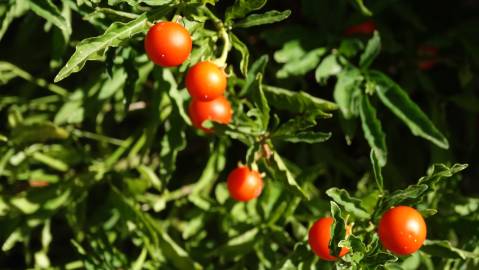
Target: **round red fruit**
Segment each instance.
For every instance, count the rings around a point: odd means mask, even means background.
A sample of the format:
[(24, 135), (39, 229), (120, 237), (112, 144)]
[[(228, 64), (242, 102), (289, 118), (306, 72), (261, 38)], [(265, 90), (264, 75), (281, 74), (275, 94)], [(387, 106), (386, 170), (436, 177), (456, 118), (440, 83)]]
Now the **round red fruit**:
[(206, 101), (212, 100), (224, 94), (227, 84), (227, 80), (226, 75), (223, 69), (222, 69), (212, 62), (204, 61), (196, 64), (190, 68), (186, 76), (186, 86), (190, 95), (194, 98), (199, 100)]
[(248, 201), (252, 199), (256, 198), (261, 194), (264, 184), (261, 176), (259, 172), (252, 170), (245, 166), (240, 166), (232, 171), (228, 176), (227, 181), (227, 186), (230, 196), (234, 199), (238, 201)]
[(202, 124), (204, 121), (209, 120), (222, 124), (229, 124), (231, 121), (233, 112), (231, 106), (229, 102), (224, 96), (221, 96), (216, 99), (209, 101), (203, 101), (195, 99), (192, 99), (189, 106), (189, 115), (193, 125), (194, 126), (207, 132), (211, 132), (213, 130), (202, 127)]
[(406, 206), (397, 206), (386, 211), (379, 222), (379, 228), (378, 232), (381, 243), (385, 248), (398, 255), (408, 255), (417, 251), (422, 245), (426, 237), (427, 231), (426, 224), (421, 214), (416, 209)]
[[(310, 229), (308, 236), (308, 240), (309, 244), (316, 255), (325, 260), (329, 261), (333, 261), (337, 259), (337, 257), (331, 255), (331, 251), (329, 248), (329, 243), (331, 239), (331, 226), (335, 220), (331, 217), (325, 217), (316, 221)], [(339, 256), (340, 258), (349, 252), (348, 248), (342, 247)], [(349, 235), (350, 229), (346, 230), (346, 235)]]
[(188, 57), (192, 49), (192, 41), (189, 32), (181, 25), (175, 22), (159, 22), (150, 28), (144, 41), (145, 50), (148, 56), (154, 63), (163, 67), (173, 67), (182, 64)]

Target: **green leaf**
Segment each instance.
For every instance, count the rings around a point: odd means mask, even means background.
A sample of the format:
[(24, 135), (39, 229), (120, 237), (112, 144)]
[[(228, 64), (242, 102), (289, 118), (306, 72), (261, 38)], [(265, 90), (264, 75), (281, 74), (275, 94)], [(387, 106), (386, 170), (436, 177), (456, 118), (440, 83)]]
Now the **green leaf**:
[(230, 36), (232, 40), (232, 44), (235, 49), (241, 54), (240, 67), (241, 72), (246, 76), (248, 72), (249, 58), (250, 55), (247, 46), (235, 35), (231, 33), (230, 32)]
[(140, 174), (145, 178), (149, 180), (150, 184), (157, 190), (161, 192), (163, 187), (163, 184), (156, 174), (153, 169), (145, 165), (140, 165), (137, 169)]
[(339, 206), (333, 201), (331, 201), (330, 204), (331, 214), (334, 220), (333, 224), (331, 226), (331, 239), (329, 243), (329, 248), (331, 251), (331, 255), (334, 256), (338, 256), (341, 250), (341, 247), (339, 246), (339, 242), (345, 239), (346, 235), (346, 226), (345, 221), (344, 221), (342, 216), (342, 212)]
[(324, 117), (329, 117), (333, 116), (328, 112), (338, 109), (337, 108), (336, 104), (329, 101), (312, 96), (309, 94), (301, 91), (295, 92), (282, 88), (278, 87), (263, 85), (263, 89), (266, 97), (273, 108), (274, 107), (292, 112), (299, 113), (308, 113), (314, 115), (318, 115)]
[(187, 252), (180, 246), (168, 235), (166, 231), (162, 231), (160, 234), (160, 246), (162, 251), (165, 255), (172, 263), (177, 269), (193, 269), (195, 270), (200, 269), (204, 268), (196, 262), (192, 260)]
[(332, 76), (336, 75), (341, 72), (342, 68), (342, 67), (338, 62), (337, 56), (333, 54), (330, 54), (322, 60), (318, 67), (316, 69), (315, 74), (315, 78), (317, 82), (321, 84), (325, 84), (328, 78)]
[(260, 74), (264, 74), (264, 71), (269, 59), (268, 55), (263, 55), (255, 61), (251, 66), (246, 76), (246, 79), (242, 86), (239, 96), (243, 96), (249, 94), (253, 89), (253, 85), (257, 79), (257, 75)]
[(42, 122), (44, 123), (25, 124), (17, 126), (12, 130), (11, 137), (13, 141), (17, 144), (30, 144), (36, 142), (45, 142), (51, 140), (63, 140), (68, 138), (69, 134), (66, 130), (57, 126), (52, 123), (48, 122)]
[(361, 68), (368, 68), (380, 52), (381, 48), (381, 39), (379, 34), (378, 31), (375, 31), (373, 36), (368, 42), (364, 51), (361, 55), (359, 64)]
[(420, 184), (425, 184), (432, 187), (436, 185), (441, 179), (451, 177), (456, 174), (462, 171), (468, 167), (468, 164), (454, 164), (453, 166), (449, 167), (443, 164), (434, 164), (428, 171), (427, 176), (421, 177), (418, 182)]
[(363, 0), (352, 0), (356, 7), (360, 10), (363, 15), (368, 16), (372, 16), (373, 14), (364, 4)]
[(9, 1), (9, 2), (6, 6), (7, 10), (2, 14), (0, 14), (0, 23), (1, 21), (0, 30), (0, 42), (8, 29), (8, 28), (10, 24), (13, 20), (14, 19), (21, 16), (27, 11), (28, 11), (29, 7), (28, 1), (24, 0), (17, 0), (13, 1)]
[(291, 134), (279, 136), (274, 136), (273, 138), (293, 143), (304, 143), (313, 144), (322, 142), (326, 141), (330, 139), (332, 134), (330, 132), (326, 133), (322, 132), (306, 131), (301, 131), (303, 132), (298, 132), (295, 134)]
[(359, 70), (357, 69), (347, 69), (340, 73), (339, 73), (337, 81), (334, 90), (333, 95), (334, 99), (342, 113), (345, 119), (350, 119), (353, 117), (358, 116), (361, 104), (361, 93), (360, 86), (362, 82), (363, 78)]
[(290, 10), (280, 11), (275, 10), (271, 10), (266, 12), (262, 14), (252, 14), (247, 17), (244, 19), (238, 22), (233, 25), (234, 28), (246, 28), (260, 25), (269, 24), (277, 22), (284, 20), (290, 16), (291, 15), (291, 11)]
[(267, 130), (269, 124), (270, 116), (270, 108), (268, 103), (268, 99), (267, 99), (263, 90), (262, 79), (262, 74), (258, 74), (253, 86), (255, 90), (251, 93), (255, 107), (259, 109), (259, 115), (263, 130)]
[(231, 6), (227, 8), (225, 15), (225, 19), (227, 22), (238, 18), (242, 18), (244, 17), (249, 13), (253, 11), (258, 10), (264, 6), (266, 4), (267, 0), (235, 0), (235, 3)]
[(32, 11), (57, 27), (61, 30), (64, 36), (65, 40), (68, 40), (70, 36), (72, 31), (70, 23), (62, 14), (60, 10), (55, 6), (51, 0), (28, 0)]
[(444, 240), (430, 240), (426, 239), (421, 249), (423, 251), (428, 254), (442, 258), (460, 259), (464, 260), (468, 258), (479, 259), (479, 253), (475, 253), (460, 249), (452, 246), (451, 242)]
[(135, 34), (143, 32), (148, 29), (148, 26), (146, 14), (143, 14), (136, 19), (126, 23), (115, 22), (100, 36), (85, 39), (78, 44), (74, 53), (65, 65), (55, 77), (54, 81), (57, 82), (67, 77), (72, 73), (80, 71), (83, 67), (86, 61), (91, 60), (98, 60), (103, 58), (109, 47), (118, 47), (124, 42), (130, 39)]
[(284, 182), (285, 183), (287, 187), (289, 187), (299, 195), (306, 199), (310, 199), (308, 197), (301, 188), (298, 183), (297, 183), (295, 178), (286, 165), (281, 157), (278, 153), (274, 152), (272, 155), (273, 166), (275, 170), (276, 175), (278, 176), (279, 180)]
[(372, 149), (371, 150), (370, 155), (370, 159), (372, 166), (375, 179), (377, 185), (380, 192), (382, 193), (383, 191), (383, 182), (382, 169), (377, 158), (377, 154), (374, 151), (376, 150)]
[(381, 123), (377, 118), (375, 108), (370, 104), (369, 99), (367, 95), (361, 95), (360, 112), (360, 116), (364, 135), (375, 155), (378, 162), (381, 167), (385, 166), (387, 159), (387, 151), (385, 139), (385, 135), (382, 129)]
[(406, 124), (414, 135), (422, 137), (430, 141), (440, 147), (446, 149), (450, 148), (448, 141), (441, 132), (437, 130), (437, 129), (431, 121), (419, 107), (413, 102), (402, 88), (384, 74), (378, 71), (372, 71), (368, 73), (369, 78), (368, 79), (376, 84), (376, 92), (383, 103), (399, 118)]
[(326, 194), (338, 204), (342, 206), (346, 212), (353, 214), (356, 217), (360, 219), (370, 219), (370, 214), (361, 205), (361, 200), (350, 196), (346, 189), (341, 189), (335, 188), (331, 188), (326, 191)]
[(298, 60), (296, 59), (300, 58), (306, 54), (306, 51), (302, 48), (301, 43), (299, 39), (294, 39), (290, 41), (289, 41), (284, 44), (282, 48), (274, 53), (274, 60), (279, 63), (287, 63), (291, 61)]
[(292, 76), (300, 76), (305, 74), (311, 70), (313, 70), (318, 64), (322, 55), (326, 52), (326, 48), (319, 48), (312, 50), (307, 53), (301, 57), (291, 60), (284, 65), (276, 74), (277, 78), (286, 78)]

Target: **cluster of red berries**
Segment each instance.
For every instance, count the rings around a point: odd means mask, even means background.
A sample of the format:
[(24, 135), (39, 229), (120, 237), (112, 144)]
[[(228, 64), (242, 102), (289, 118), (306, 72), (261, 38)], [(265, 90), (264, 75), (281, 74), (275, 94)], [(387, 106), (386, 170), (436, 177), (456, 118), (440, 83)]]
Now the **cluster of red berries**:
[[(416, 209), (406, 206), (397, 206), (386, 211), (380, 220), (378, 231), (379, 238), (382, 244), (385, 248), (398, 255), (408, 255), (417, 251), (422, 245), (426, 238), (427, 231), (426, 224), (422, 216)], [(338, 258), (331, 255), (331, 251), (329, 248), (329, 243), (331, 239), (331, 226), (334, 221), (332, 217), (325, 217), (316, 221), (310, 229), (308, 237), (308, 241), (313, 251), (322, 259), (330, 261), (334, 261)], [(349, 252), (348, 248), (342, 247), (338, 255), (340, 258)], [(351, 232), (351, 227), (345, 228), (347, 237)]]
[[(233, 112), (230, 103), (224, 96), (227, 84), (226, 74), (222, 68), (211, 62), (207, 61), (202, 61), (192, 66), (188, 71), (186, 77), (186, 87), (192, 98), (188, 110), (193, 126), (207, 132), (213, 131), (202, 126), (204, 121), (209, 120), (223, 124), (227, 124), (231, 122)], [(192, 49), (192, 39), (187, 29), (178, 23), (174, 22), (159, 22), (150, 28), (145, 39), (145, 49), (147, 54), (151, 61), (160, 66), (165, 67), (172, 67), (180, 65), (189, 57)]]
[[(223, 69), (212, 62), (205, 61), (194, 64), (188, 71), (185, 80), (187, 89), (192, 98), (189, 105), (188, 112), (193, 125), (194, 126), (206, 132), (212, 132), (212, 130), (202, 126), (203, 122), (209, 120), (223, 124), (227, 124), (231, 122), (233, 112), (230, 104), (224, 95), (227, 85), (227, 80), (226, 75)], [(181, 25), (175, 22), (159, 22), (150, 28), (146, 36), (144, 43), (146, 52), (150, 60), (156, 64), (163, 67), (174, 67), (182, 64), (190, 55), (192, 48), (192, 40), (188, 31)], [(227, 187), (232, 198), (238, 201), (248, 201), (257, 197), (261, 194), (263, 187), (263, 181), (260, 173), (245, 166), (239, 166), (230, 173), (227, 179)]]

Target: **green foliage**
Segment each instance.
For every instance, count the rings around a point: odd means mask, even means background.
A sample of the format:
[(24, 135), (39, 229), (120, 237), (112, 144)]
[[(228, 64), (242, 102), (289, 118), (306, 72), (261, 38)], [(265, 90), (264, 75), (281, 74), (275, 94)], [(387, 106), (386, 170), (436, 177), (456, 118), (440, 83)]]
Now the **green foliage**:
[[(459, 16), (449, 19), (452, 5), (430, 7), (430, 3), (350, 0), (313, 0), (291, 1), (241, 0), (229, 1), (206, 0), (76, 0), (0, 0), (0, 116), (4, 124), (0, 126), (0, 269), (232, 269), (477, 269), (479, 265), (479, 193), (473, 189), (477, 176), (479, 123), (477, 90), (479, 65), (478, 19), (462, 20), (479, 9), (478, 4), (465, 1), (456, 2)], [(225, 126), (208, 120), (202, 125), (215, 130), (210, 135), (193, 128), (188, 113), (189, 96), (185, 86), (185, 74), (192, 65), (205, 59), (224, 65), (228, 80), (226, 96), (233, 106), (234, 120)], [(385, 211), (398, 204), (416, 207), (426, 219), (429, 234), (421, 250), (409, 256), (397, 256), (382, 247), (377, 231), (378, 220)], [(194, 48), (189, 58), (179, 67), (167, 68), (156, 66), (146, 56), (143, 42), (146, 32), (154, 23), (166, 20), (178, 21), (191, 33)], [(257, 199), (238, 203), (229, 197), (226, 175), (240, 163), (262, 172), (265, 188)], [(320, 260), (308, 245), (308, 231), (314, 220), (332, 215), (330, 250), (334, 256), (345, 246), (350, 252), (333, 263)], [(348, 33), (345, 29), (371, 19), (378, 27), (367, 33)], [(423, 46), (434, 46), (438, 52), (424, 52)], [(347, 238), (345, 226), (352, 227)]]

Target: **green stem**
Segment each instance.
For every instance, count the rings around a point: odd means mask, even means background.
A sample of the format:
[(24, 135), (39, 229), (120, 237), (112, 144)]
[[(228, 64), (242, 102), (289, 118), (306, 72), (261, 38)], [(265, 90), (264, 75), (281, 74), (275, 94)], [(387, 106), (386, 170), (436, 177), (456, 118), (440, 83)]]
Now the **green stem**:
[(232, 47), (231, 41), (228, 34), (227, 29), (222, 21), (217, 17), (207, 8), (204, 9), (204, 10), (206, 14), (213, 22), (218, 30), (220, 37), (223, 41), (223, 48), (220, 57), (212, 62), (221, 67), (225, 67), (228, 54)]
[(109, 143), (115, 145), (121, 146), (124, 141), (119, 139), (113, 138), (98, 134), (86, 131), (76, 129), (72, 131), (73, 134), (79, 137), (82, 137), (99, 141)]

